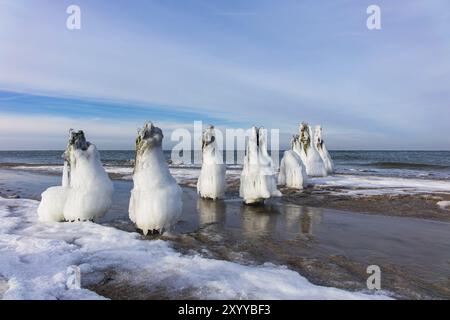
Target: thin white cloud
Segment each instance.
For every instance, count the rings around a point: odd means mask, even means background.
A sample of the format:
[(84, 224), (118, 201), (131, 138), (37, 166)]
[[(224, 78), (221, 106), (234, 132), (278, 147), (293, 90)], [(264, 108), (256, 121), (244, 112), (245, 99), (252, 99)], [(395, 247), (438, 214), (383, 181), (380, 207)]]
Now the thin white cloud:
[[(15, 150), (26, 149), (30, 150), (41, 149), (59, 149), (64, 148), (67, 142), (67, 136), (69, 129), (84, 130), (89, 139), (93, 142), (101, 149), (133, 149), (137, 130), (144, 123), (136, 121), (129, 122), (97, 119), (74, 119), (62, 117), (36, 116), (0, 114), (0, 150)], [(162, 128), (165, 135), (165, 145), (170, 145), (170, 134), (174, 129), (183, 128), (190, 129), (190, 124), (158, 121), (154, 124)]]

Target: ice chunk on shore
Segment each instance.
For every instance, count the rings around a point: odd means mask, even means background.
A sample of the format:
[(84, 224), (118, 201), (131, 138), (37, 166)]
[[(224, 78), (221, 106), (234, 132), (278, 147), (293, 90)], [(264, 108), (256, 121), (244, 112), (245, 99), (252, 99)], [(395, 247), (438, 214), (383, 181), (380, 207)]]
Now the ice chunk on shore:
[(320, 155), (316, 149), (313, 145), (313, 135), (311, 127), (306, 123), (300, 123), (300, 138), (301, 146), (300, 150), (296, 147), (295, 151), (300, 152), (300, 157), (305, 165), (306, 169), (307, 175), (313, 177), (322, 177), (327, 176), (327, 171), (324, 163)]
[(243, 170), (241, 175), (240, 194), (246, 204), (259, 203), (273, 196), (281, 196), (279, 189), (278, 191), (272, 160), (268, 154), (267, 149), (267, 143), (266, 130), (263, 128), (252, 127), (247, 143), (246, 152), (244, 160)]
[(113, 185), (102, 165), (100, 160), (100, 156), (96, 146), (87, 141), (83, 131), (76, 132), (71, 129), (70, 133), (68, 146), (64, 154), (65, 159), (65, 163), (63, 171), (62, 186), (49, 188), (42, 195), (42, 200), (37, 213), (42, 221), (60, 221), (64, 220), (73, 221), (77, 221), (96, 220), (104, 216), (111, 206), (112, 202), (113, 189)]
[(280, 170), (278, 178), (278, 182), (280, 185), (284, 185), (288, 187), (298, 189), (302, 189), (306, 186), (307, 182), (307, 176), (305, 168), (302, 161), (300, 157), (296, 152), (292, 150), (284, 151), (284, 155), (281, 161), (280, 166)]
[(162, 147), (163, 134), (161, 129), (154, 126), (151, 122), (145, 124), (143, 128), (138, 132), (138, 136), (136, 140), (136, 157), (133, 178), (134, 186), (131, 192), (131, 196), (129, 208), (129, 218), (146, 234), (155, 230), (162, 232), (169, 229), (177, 222), (181, 215), (182, 208), (181, 189), (171, 175), (163, 154)]
[(42, 193), (42, 200), (39, 207), (37, 211), (39, 216), (40, 221), (47, 222), (60, 222), (65, 220), (64, 215), (64, 208), (70, 188), (61, 186), (54, 186), (56, 187), (51, 187)]
[(197, 191), (200, 196), (204, 198), (216, 199), (220, 199), (224, 197), (226, 188), (226, 168), (223, 163), (222, 154), (218, 148), (215, 133), (214, 126), (210, 126), (204, 130), (202, 137), (202, 166), (199, 178), (197, 184)]
[(331, 157), (327, 149), (324, 141), (322, 137), (322, 128), (319, 124), (315, 127), (314, 140), (314, 145), (319, 153), (324, 163), (326, 170), (328, 174), (332, 174), (334, 171), (334, 165)]

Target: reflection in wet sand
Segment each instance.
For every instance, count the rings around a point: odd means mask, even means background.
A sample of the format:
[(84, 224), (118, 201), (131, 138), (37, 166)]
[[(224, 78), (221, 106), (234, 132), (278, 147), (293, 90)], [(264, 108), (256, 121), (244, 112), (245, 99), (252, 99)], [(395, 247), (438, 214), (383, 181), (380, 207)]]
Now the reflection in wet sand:
[(300, 234), (313, 235), (314, 225), (321, 224), (323, 209), (279, 204), (271, 204), (264, 206), (241, 206), (240, 210), (241, 216), (241, 226), (243, 231), (247, 236), (270, 235), (274, 236), (281, 233), (283, 238)]
[[(234, 202), (214, 201), (199, 198), (197, 202), (198, 218), (196, 217), (195, 212), (189, 219), (191, 223), (199, 219), (194, 229), (198, 229), (210, 224), (216, 224), (218, 229), (223, 229), (229, 227), (240, 229), (242, 233), (239, 237), (246, 238), (255, 238), (263, 236), (271, 238), (296, 238), (299, 234), (312, 236), (314, 228), (321, 223), (323, 214), (323, 209), (319, 208), (304, 207), (295, 205), (275, 203), (270, 203), (260, 206), (250, 206), (244, 205), (240, 202)], [(182, 232), (188, 230), (179, 230)]]
[(222, 225), (226, 225), (226, 206), (225, 202), (218, 200), (216, 201), (208, 199), (198, 198), (197, 204), (197, 208), (199, 215), (199, 224), (201, 227), (210, 224), (217, 223)]
[(283, 209), (282, 209), (285, 215), (286, 224), (287, 228), (293, 232), (299, 231), (300, 233), (309, 235), (313, 235), (314, 226), (320, 224), (322, 220), (323, 209), (319, 208), (302, 207), (298, 206), (286, 205), (281, 205)]
[(280, 212), (276, 210), (273, 206), (250, 206), (242, 204), (240, 208), (241, 221), (241, 225), (242, 231), (244, 236), (251, 237), (257, 237), (268, 234), (277, 232), (277, 222), (280, 215)]
[[(210, 224), (216, 224), (218, 229), (231, 228), (241, 230), (240, 238), (253, 238), (263, 236), (277, 238), (295, 238), (299, 233), (312, 236), (314, 228), (321, 223), (323, 214), (323, 209), (298, 206), (289, 204), (271, 203), (261, 206), (247, 206), (239, 202), (214, 201), (206, 199), (198, 198), (197, 203), (198, 216), (193, 212), (191, 217), (186, 217), (191, 223), (191, 225), (195, 230), (189, 230), (190, 233)], [(180, 230), (182, 233), (188, 230)], [(217, 230), (214, 232), (223, 232)]]

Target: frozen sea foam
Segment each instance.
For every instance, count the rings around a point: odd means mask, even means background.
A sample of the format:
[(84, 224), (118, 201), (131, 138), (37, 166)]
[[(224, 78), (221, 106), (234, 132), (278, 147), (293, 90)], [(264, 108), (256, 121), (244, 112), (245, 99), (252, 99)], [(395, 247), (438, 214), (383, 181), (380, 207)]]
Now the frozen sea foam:
[(138, 132), (138, 136), (136, 140), (136, 157), (133, 178), (134, 186), (131, 192), (129, 208), (129, 218), (146, 234), (155, 230), (162, 232), (169, 229), (177, 222), (181, 215), (182, 207), (182, 192), (175, 179), (171, 175), (163, 154), (162, 147), (163, 134), (161, 129), (154, 126), (151, 122), (145, 124), (143, 128)]

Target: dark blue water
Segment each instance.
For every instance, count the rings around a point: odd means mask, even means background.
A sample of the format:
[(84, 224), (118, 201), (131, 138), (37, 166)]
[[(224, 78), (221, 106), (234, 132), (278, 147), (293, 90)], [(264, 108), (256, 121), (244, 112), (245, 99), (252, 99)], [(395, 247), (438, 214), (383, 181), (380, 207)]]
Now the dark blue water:
[[(437, 179), (450, 179), (450, 151), (332, 151), (331, 154), (335, 164), (337, 173), (363, 175), (372, 175)], [(64, 151), (0, 151), (0, 164), (21, 164), (44, 165), (62, 165), (63, 161), (61, 156)], [(102, 162), (106, 165), (121, 166), (132, 166), (134, 159), (134, 151), (125, 151), (103, 150), (101, 153)], [(171, 162), (171, 151), (165, 151), (164, 153), (169, 163)], [(236, 160), (243, 154), (235, 155)], [(177, 163), (172, 166), (184, 166), (181, 164)], [(184, 165), (188, 167), (193, 166), (189, 164)]]

